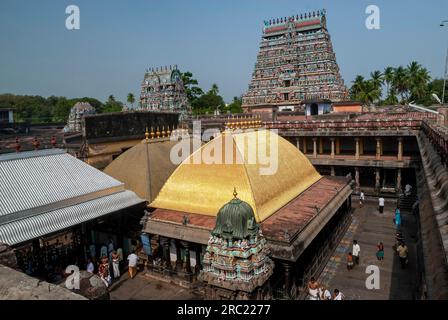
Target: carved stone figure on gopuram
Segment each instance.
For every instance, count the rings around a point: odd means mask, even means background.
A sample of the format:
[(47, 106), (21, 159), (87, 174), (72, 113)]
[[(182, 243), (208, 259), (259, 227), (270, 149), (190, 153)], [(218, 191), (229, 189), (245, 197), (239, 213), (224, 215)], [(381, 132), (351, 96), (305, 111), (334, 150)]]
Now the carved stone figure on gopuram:
[(259, 224), (256, 222), (254, 212), (251, 206), (238, 198), (236, 190), (234, 190), (234, 198), (220, 209), (217, 216), (215, 228), (211, 232), (203, 262), (203, 267), (199, 279), (205, 282), (206, 291), (206, 298), (211, 299), (270, 299), (271, 293), (267, 279), (273, 274), (274, 263), (269, 257), (269, 252)]

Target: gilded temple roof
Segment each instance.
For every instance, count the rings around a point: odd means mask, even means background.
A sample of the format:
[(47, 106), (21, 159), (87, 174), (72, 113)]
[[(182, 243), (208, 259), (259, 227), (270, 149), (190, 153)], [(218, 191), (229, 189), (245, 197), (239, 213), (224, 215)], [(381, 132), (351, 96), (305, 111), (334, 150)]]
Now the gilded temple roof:
[[(170, 161), (170, 155), (171, 149), (179, 142), (167, 140), (155, 141), (151, 140), (148, 144), (144, 139), (142, 142), (136, 145), (122, 154), (104, 169), (105, 173), (124, 183), (126, 189), (133, 191), (140, 197), (150, 202), (154, 200), (163, 185), (178, 165)], [(188, 142), (193, 150), (192, 140), (190, 139)]]
[[(216, 217), (219, 209), (231, 199), (234, 188), (238, 190), (238, 198), (246, 202), (253, 208), (256, 221), (260, 222), (265, 220), (320, 179), (322, 178), (307, 158), (292, 144), (272, 131), (266, 130), (259, 130), (237, 133), (226, 131), (200, 148), (182, 162), (168, 179), (150, 206), (156, 208), (173, 210)], [(218, 151), (222, 145), (222, 153)], [(266, 154), (266, 149), (271, 151)], [(214, 157), (214, 161), (209, 160)]]

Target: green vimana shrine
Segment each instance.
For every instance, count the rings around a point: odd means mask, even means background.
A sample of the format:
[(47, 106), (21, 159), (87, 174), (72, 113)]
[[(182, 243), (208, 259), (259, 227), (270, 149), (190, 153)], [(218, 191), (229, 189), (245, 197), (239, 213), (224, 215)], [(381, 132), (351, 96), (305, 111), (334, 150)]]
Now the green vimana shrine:
[(269, 253), (264, 236), (259, 225), (256, 221), (253, 209), (249, 204), (237, 198), (237, 194), (234, 190), (234, 198), (220, 209), (218, 213), (215, 226), (211, 233), (203, 260), (203, 270), (198, 278), (206, 283), (206, 299), (267, 299), (271, 297), (270, 288), (267, 281), (273, 273), (274, 263), (269, 257)]

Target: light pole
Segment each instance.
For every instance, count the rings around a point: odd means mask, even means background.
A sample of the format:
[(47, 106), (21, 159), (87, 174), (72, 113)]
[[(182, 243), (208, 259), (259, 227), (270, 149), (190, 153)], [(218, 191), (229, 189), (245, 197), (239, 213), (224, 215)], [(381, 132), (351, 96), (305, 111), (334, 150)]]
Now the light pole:
[[(445, 94), (446, 80), (448, 64), (448, 49), (447, 47), (447, 52), (446, 56), (445, 67), (443, 77), (444, 81), (443, 83), (442, 100), (442, 106), (444, 103)], [(447, 26), (448, 20), (443, 20), (440, 25), (442, 27)]]

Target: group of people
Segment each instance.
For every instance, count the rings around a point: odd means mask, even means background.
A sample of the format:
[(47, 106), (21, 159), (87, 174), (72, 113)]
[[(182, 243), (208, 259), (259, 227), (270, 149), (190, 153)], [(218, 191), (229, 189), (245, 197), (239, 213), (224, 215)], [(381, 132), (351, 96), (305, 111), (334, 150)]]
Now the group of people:
[(361, 250), (361, 249), (357, 241), (358, 240), (353, 240), (353, 244), (352, 251), (349, 252), (347, 256), (347, 269), (348, 271), (352, 270), (355, 265), (359, 265), (359, 258)]
[(325, 286), (318, 283), (314, 277), (312, 277), (309, 282), (308, 285), (308, 300), (344, 300), (345, 298), (344, 294), (337, 289), (333, 289), (333, 294), (331, 294), (330, 290)]
[[(404, 239), (400, 230), (403, 224), (401, 211), (398, 205), (395, 210), (394, 215), (393, 221), (397, 230), (396, 238), (396, 242), (395, 249), (400, 259), (400, 262), (402, 269), (405, 269), (408, 262), (408, 248), (405, 244)], [(380, 241), (377, 246), (377, 251), (376, 255), (378, 260), (380, 261), (384, 259), (384, 244)], [(347, 268), (349, 271), (353, 268), (354, 262), (354, 255), (350, 252), (347, 258)], [(378, 200), (378, 209), (379, 213), (383, 213), (384, 211), (385, 200), (382, 196)], [(406, 196), (410, 196), (412, 192), (412, 186), (406, 183), (404, 195)], [(359, 199), (360, 207), (363, 207), (365, 199), (365, 195), (361, 189)], [(357, 258), (359, 262), (359, 255)], [(357, 249), (353, 249), (354, 252)]]
[[(111, 285), (113, 280), (120, 278), (121, 274), (120, 270), (122, 269), (123, 265), (123, 252), (122, 248), (114, 249), (114, 244), (111, 238), (108, 244), (102, 246), (100, 252), (101, 256), (97, 263), (98, 275), (107, 287)], [(137, 264), (139, 259), (135, 252), (135, 249), (132, 249), (131, 255), (130, 253), (127, 258), (128, 262), (128, 270), (130, 278), (133, 279), (137, 272)], [(86, 271), (90, 273), (95, 273), (95, 249), (90, 249), (91, 257), (87, 262)]]

